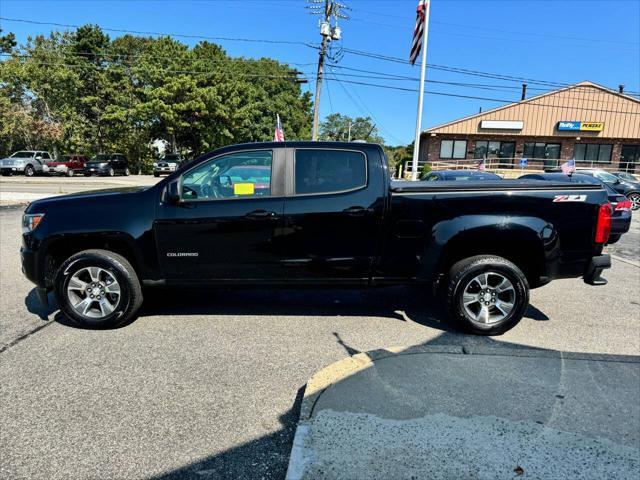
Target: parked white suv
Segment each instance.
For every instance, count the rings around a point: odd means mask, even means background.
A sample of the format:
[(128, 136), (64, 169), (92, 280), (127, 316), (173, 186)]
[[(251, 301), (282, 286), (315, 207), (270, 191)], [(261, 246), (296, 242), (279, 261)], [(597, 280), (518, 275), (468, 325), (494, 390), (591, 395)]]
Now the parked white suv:
[(49, 168), (45, 163), (51, 161), (52, 158), (48, 151), (18, 151), (6, 158), (0, 160), (0, 168), (2, 175), (6, 176), (16, 174), (22, 173), (26, 176), (31, 177), (38, 173), (48, 173)]

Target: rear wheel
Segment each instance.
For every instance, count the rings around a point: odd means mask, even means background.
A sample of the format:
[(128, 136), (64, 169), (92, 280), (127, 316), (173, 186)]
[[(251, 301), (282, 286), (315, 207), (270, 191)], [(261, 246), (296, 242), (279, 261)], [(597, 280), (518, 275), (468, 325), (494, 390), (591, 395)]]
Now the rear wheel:
[(628, 193), (628, 198), (630, 201), (632, 210), (638, 210), (640, 207), (640, 193), (638, 192), (634, 192), (629, 194)]
[(61, 309), (67, 317), (81, 325), (94, 328), (111, 328), (132, 319), (141, 305), (143, 299), (141, 285), (133, 268), (124, 257), (106, 250), (87, 250), (78, 253), (67, 259), (59, 269), (56, 276), (56, 296)]
[(107, 172), (107, 176), (113, 177), (115, 174), (115, 173), (114, 169), (110, 167)]
[(128, 168), (125, 168), (124, 173), (125, 176), (129, 176), (130, 174), (130, 172)]
[(67, 176), (69, 177), (73, 177), (75, 172), (74, 171), (74, 170), (69, 168), (66, 173)]
[(502, 257), (484, 255), (468, 258), (457, 262), (449, 271), (446, 297), (447, 309), (450, 317), (464, 330), (479, 335), (496, 335), (504, 333), (515, 326), (522, 319), (529, 302), (529, 287), (526, 277), (517, 266)]
[(160, 175), (160, 173), (156, 172), (154, 172), (154, 177), (159, 177)]

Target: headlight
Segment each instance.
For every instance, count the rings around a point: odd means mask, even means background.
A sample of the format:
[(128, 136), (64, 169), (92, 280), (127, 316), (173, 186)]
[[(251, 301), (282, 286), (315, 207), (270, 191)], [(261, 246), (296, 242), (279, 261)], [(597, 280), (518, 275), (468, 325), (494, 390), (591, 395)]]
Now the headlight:
[(155, 169), (158, 165), (157, 162), (153, 162), (153, 166)]
[(45, 214), (43, 213), (39, 213), (35, 214), (24, 214), (22, 220), (22, 229), (23, 233), (28, 233), (34, 231), (41, 222)]

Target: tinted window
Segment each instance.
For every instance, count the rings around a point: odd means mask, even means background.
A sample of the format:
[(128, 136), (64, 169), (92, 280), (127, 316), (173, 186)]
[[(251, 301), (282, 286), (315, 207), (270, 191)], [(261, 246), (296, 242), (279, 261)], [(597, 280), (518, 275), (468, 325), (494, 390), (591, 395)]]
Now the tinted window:
[(43, 152), (41, 153), (42, 159), (50, 159), (50, 155), (46, 152)]
[(574, 156), (575, 160), (579, 160), (603, 163), (610, 163), (611, 160), (612, 144), (576, 144), (574, 148)]
[(366, 185), (366, 159), (362, 153), (358, 152), (330, 150), (296, 150), (295, 159), (295, 194), (311, 194), (337, 192), (355, 189)]
[(186, 173), (182, 178), (182, 198), (186, 200), (213, 200), (235, 198), (263, 197), (271, 195), (271, 181), (272, 151), (251, 151), (231, 154), (218, 157), (202, 164)]

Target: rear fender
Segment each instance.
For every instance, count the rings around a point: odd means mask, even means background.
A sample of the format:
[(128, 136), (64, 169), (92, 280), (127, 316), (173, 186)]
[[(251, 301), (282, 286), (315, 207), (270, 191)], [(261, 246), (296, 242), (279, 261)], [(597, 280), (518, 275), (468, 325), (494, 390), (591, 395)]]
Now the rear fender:
[(436, 223), (432, 229), (429, 243), (426, 249), (421, 266), (421, 278), (436, 279), (442, 273), (446, 273), (453, 264), (462, 259), (481, 254), (491, 254), (503, 257), (513, 262), (524, 272), (533, 287), (545, 283), (550, 264), (559, 259), (560, 249), (558, 233), (554, 226), (541, 218), (529, 216), (513, 216), (503, 215), (466, 215)]

